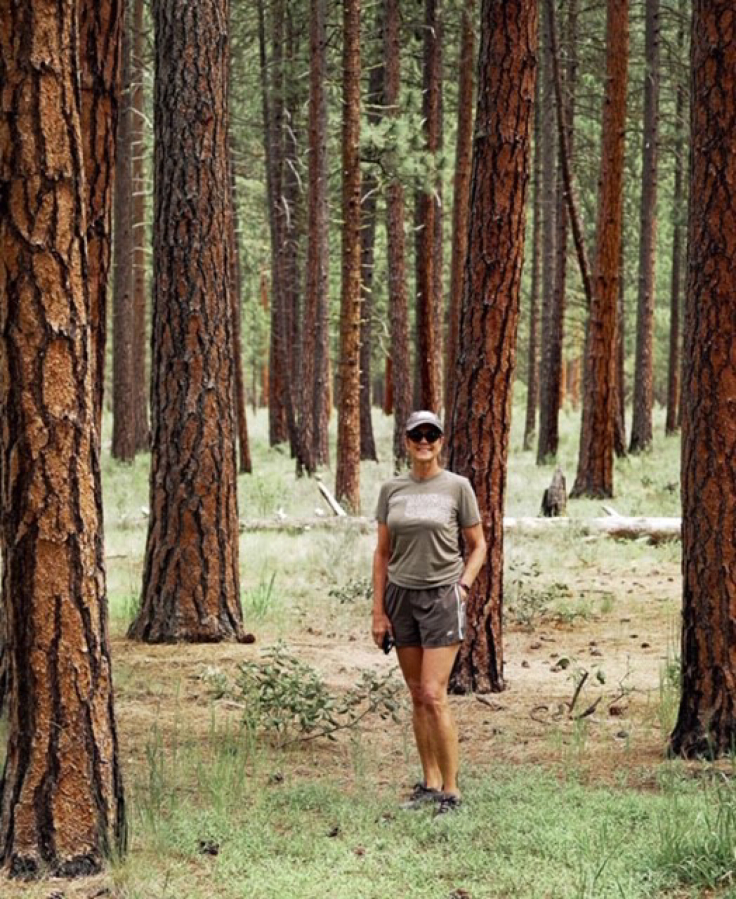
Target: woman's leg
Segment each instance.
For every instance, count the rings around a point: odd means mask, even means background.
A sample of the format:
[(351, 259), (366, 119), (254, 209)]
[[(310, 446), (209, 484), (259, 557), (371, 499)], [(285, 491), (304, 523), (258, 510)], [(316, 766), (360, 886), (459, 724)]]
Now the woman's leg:
[(420, 646), (397, 647), (397, 653), (401, 670), (411, 694), (413, 711), (412, 719), (415, 739), (424, 775), (424, 784), (428, 789), (442, 790), (443, 777), (439, 763), (434, 751), (431, 736), (432, 721), (428, 714), (423, 698), (422, 686), (423, 656), (425, 652)]
[(460, 793), (457, 783), (458, 765), (458, 737), (456, 727), (449, 704), (447, 694), (449, 679), (460, 645), (459, 643), (448, 647), (426, 648), (422, 650), (420, 685), (420, 702), (423, 708), (423, 724), (430, 747), (429, 754), (441, 773), (442, 791), (459, 797)]

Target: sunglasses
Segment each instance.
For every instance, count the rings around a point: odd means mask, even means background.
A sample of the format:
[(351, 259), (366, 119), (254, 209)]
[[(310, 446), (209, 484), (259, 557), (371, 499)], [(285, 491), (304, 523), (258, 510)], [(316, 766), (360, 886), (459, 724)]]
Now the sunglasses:
[(442, 437), (442, 433), (434, 427), (429, 429), (415, 429), (408, 433), (407, 436), (413, 443), (420, 443), (424, 438), (429, 444), (433, 444)]

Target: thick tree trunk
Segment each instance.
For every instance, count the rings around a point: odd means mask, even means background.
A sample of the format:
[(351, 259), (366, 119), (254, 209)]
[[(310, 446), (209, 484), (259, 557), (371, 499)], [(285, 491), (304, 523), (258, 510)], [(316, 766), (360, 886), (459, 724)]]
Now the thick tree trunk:
[(124, 0), (77, 0), (81, 99), (81, 126), (85, 172), (88, 261), (88, 276), (90, 288), (90, 326), (92, 330), (93, 353), (92, 357), (96, 428), (99, 436), (101, 428), (105, 362), (107, 293), (111, 266), (113, 189), (115, 166), (116, 135), (120, 89)]
[[(0, 59), (4, 99), (0, 109), (0, 196), (5, 201), (0, 221), (0, 309), (3, 376), (0, 380), (0, 404), (4, 410), (0, 441), (2, 524), (2, 585), (10, 679), (9, 728), (0, 807), (0, 856), (11, 876), (86, 875), (100, 870), (105, 856), (125, 849), (125, 815), (114, 710), (106, 599), (97, 403), (96, 335), (92, 325), (92, 298), (107, 267), (88, 266), (85, 182), (78, 88), (77, 11), (75, 0), (61, 0), (50, 7), (0, 0)], [(100, 112), (98, 143), (106, 163), (113, 155), (106, 114)], [(109, 227), (108, 212), (101, 212), (97, 223)], [(106, 193), (111, 173), (96, 186)]]
[(132, 144), (133, 130), (132, 126), (133, 112), (131, 102), (131, 12), (129, 8), (123, 36), (123, 100), (117, 137), (116, 183), (114, 202), (115, 236), (115, 252), (113, 306), (113, 412), (112, 457), (121, 461), (133, 461), (136, 449), (133, 353), (134, 338), (133, 261)]
[[(458, 64), (459, 74), (457, 136), (455, 166), (452, 233), (451, 280), (446, 341), (444, 391), (444, 413), (447, 420), (451, 420), (452, 405), (455, 394), (455, 372), (458, 349), (460, 313), (463, 293), (465, 265), (467, 255), (470, 187), (472, 168), (473, 108), (475, 61), (474, 19), (475, 0), (465, 0), (462, 15), (461, 38)], [(446, 439), (446, 447), (450, 446), (450, 440)]]
[(619, 266), (622, 220), (622, 200), (628, 54), (628, 0), (607, 0), (607, 75), (603, 112), (601, 172), (595, 273), (586, 344), (583, 410), (578, 468), (571, 498), (579, 496), (608, 497), (613, 496), (613, 456), (615, 407), (616, 311), (618, 296)]
[(528, 179), (537, 43), (537, 0), (482, 0), (477, 116), (475, 128), (468, 257), (460, 329), (463, 352), (458, 363), (457, 398), (453, 406), (451, 469), (470, 478), (477, 495), (489, 552), (468, 600), (468, 629), (450, 684), (455, 692), (502, 690), (504, 686), (502, 637), (503, 515), (515, 353), (525, 229), (525, 204)]
[[(391, 394), (394, 417), (393, 446), (394, 469), (398, 472), (406, 459), (405, 424), (411, 409), (411, 375), (408, 318), (408, 299), (406, 279), (404, 220), (404, 188), (396, 172), (397, 166), (396, 149), (389, 151), (389, 180), (386, 190), (386, 214), (391, 373)], [(385, 0), (385, 102), (387, 116), (399, 117), (400, 64), (400, 17), (399, 0)]]
[[(680, 360), (680, 304), (682, 261), (683, 175), (683, 156), (684, 150), (683, 129), (683, 118), (685, 111), (685, 88), (679, 80), (676, 90), (675, 128), (676, 132), (674, 152), (674, 188), (672, 206), (672, 228), (673, 234), (670, 303), (670, 322), (667, 403), (665, 434), (674, 434), (679, 428)], [(678, 57), (683, 58), (685, 50), (685, 25), (684, 2), (680, 3), (681, 20), (678, 30)]]
[[(441, 209), (439, 195), (439, 180), (434, 183), (432, 192), (418, 193), (417, 274), (416, 296), (417, 308), (417, 335), (419, 392), (418, 403), (422, 408), (439, 412), (441, 404), (441, 342), (439, 304), (441, 300), (441, 255), (438, 251), (437, 234), (441, 221)], [(441, 141), (441, 25), (440, 0), (425, 0), (425, 18), (423, 32), (423, 110), (425, 149), (431, 160), (436, 161)]]
[[(372, 337), (374, 256), (377, 219), (377, 202), (379, 187), (378, 177), (370, 168), (363, 178), (361, 216), (361, 286), (362, 292), (360, 342), (360, 452), (361, 460), (378, 461), (371, 416), (371, 363), (373, 346)], [(370, 68), (367, 119), (371, 126), (376, 127), (382, 118), (384, 71), (382, 62)], [(382, 37), (383, 22), (380, 7), (376, 17), (378, 34)]]
[(335, 494), (338, 501), (347, 505), (353, 513), (360, 513), (360, 424), (359, 379), (361, 298), (360, 267), (361, 181), (359, 147), (360, 137), (360, 73), (361, 59), (360, 36), (360, 0), (343, 0), (343, 113), (342, 136), (342, 286), (340, 328), (339, 394), (336, 484)]
[(633, 413), (631, 431), (630, 452), (650, 451), (652, 443), (653, 371), (653, 328), (654, 322), (657, 213), (660, 52), (659, 0), (646, 0), (644, 112), (644, 127), (642, 161), (642, 189), (641, 193), (637, 331), (634, 381)]
[(129, 636), (149, 642), (205, 642), (243, 638), (239, 585), (232, 318), (230, 298), (232, 279), (229, 151), (228, 142), (228, 0), (205, 0), (183, 7), (174, 0), (161, 0), (155, 5), (156, 79), (154, 118), (155, 148), (155, 240), (154, 247), (153, 422), (149, 529), (146, 549), (141, 610), (130, 628)]
[(133, 350), (135, 430), (135, 451), (147, 451), (150, 446), (149, 404), (150, 384), (147, 374), (147, 310), (148, 306), (147, 271), (147, 256), (148, 250), (146, 216), (146, 203), (147, 187), (145, 171), (146, 145), (144, 119), (145, 102), (143, 53), (144, 49), (144, 0), (128, 0), (134, 3), (133, 25), (131, 37), (132, 45), (131, 69), (132, 93), (131, 101), (133, 110), (131, 143), (133, 156), (132, 163), (133, 215), (132, 221), (134, 334)]
[[(556, 451), (556, 447), (550, 441), (550, 430), (548, 424), (548, 385), (551, 375), (555, 290), (555, 253), (557, 232), (556, 223), (556, 166), (555, 96), (552, 67), (553, 63), (548, 16), (543, 16), (540, 29), (540, 92), (541, 106), (539, 135), (542, 172), (542, 281), (541, 348), (539, 379), (539, 432), (537, 448), (537, 464), (545, 464)], [(541, 0), (542, 4), (552, 4), (555, 0)], [(553, 399), (554, 407), (558, 407), (558, 399)], [(559, 392), (559, 382), (556, 387)]]
[(532, 260), (529, 320), (527, 395), (525, 426), (523, 440), (524, 451), (532, 450), (534, 444), (539, 386), (539, 323), (538, 318), (541, 251), (541, 151), (539, 88), (539, 78), (536, 85), (534, 123), (533, 201)]
[(677, 724), (671, 738), (671, 750), (680, 755), (712, 757), (733, 752), (736, 741), (736, 582), (736, 540), (734, 536), (734, 511), (736, 507), (736, 434), (733, 411), (736, 362), (733, 349), (736, 344), (736, 245), (733, 238), (732, 199), (733, 135), (736, 131), (736, 20), (729, 0), (694, 0), (692, 40), (691, 133), (692, 137), (687, 284), (684, 346), (682, 487), (683, 533), (682, 695)]

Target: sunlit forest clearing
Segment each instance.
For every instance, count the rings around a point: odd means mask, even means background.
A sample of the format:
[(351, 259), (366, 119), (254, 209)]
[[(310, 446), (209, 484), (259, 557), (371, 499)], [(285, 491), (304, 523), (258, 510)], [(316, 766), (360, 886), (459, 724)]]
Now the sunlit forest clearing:
[[(240, 662), (260, 660), (281, 641), (287, 655), (313, 666), (335, 697), (344, 695), (367, 669), (380, 677), (395, 669), (395, 656), (385, 657), (370, 643), (368, 577), (375, 534), (350, 527), (291, 533), (286, 526), (328, 511), (312, 481), (295, 478), (288, 454), (267, 450), (266, 417), (262, 411), (252, 418), (252, 449), (258, 474), (239, 478), (241, 519), (282, 519), (283, 531), (242, 533), (240, 557), (245, 627), (257, 640), (251, 644), (148, 646), (124, 638), (138, 602), (148, 499), (146, 456), (129, 467), (107, 460), (104, 475), (112, 645), (122, 762), (128, 787), (129, 855), (105, 875), (80, 884), (3, 885), (1, 896), (130, 897), (373, 897), (397, 893), (414, 897), (729, 896), (736, 817), (731, 760), (711, 763), (666, 760), (666, 748), (679, 702), (680, 542), (619, 541), (576, 534), (507, 540), (505, 633), (507, 690), (499, 695), (452, 697), (464, 753), (461, 775), (468, 806), (451, 823), (397, 810), (395, 797), (417, 778), (407, 702), (400, 697), (397, 722), (373, 714), (331, 739), (309, 739), (291, 722), (287, 747), (264, 720), (250, 719), (234, 694), (220, 695), (224, 677), (234, 682)], [(619, 460), (614, 508), (622, 514), (677, 515), (679, 440), (662, 439), (656, 453)], [(508, 509), (510, 515), (535, 515), (552, 471), (521, 450), (522, 407), (517, 403), (511, 446)], [(381, 481), (390, 474), (391, 418), (375, 413), (380, 462), (362, 464), (362, 506), (371, 510)], [(567, 472), (574, 461), (578, 415), (564, 410), (560, 464)], [(572, 519), (601, 514), (595, 501), (570, 502)]]

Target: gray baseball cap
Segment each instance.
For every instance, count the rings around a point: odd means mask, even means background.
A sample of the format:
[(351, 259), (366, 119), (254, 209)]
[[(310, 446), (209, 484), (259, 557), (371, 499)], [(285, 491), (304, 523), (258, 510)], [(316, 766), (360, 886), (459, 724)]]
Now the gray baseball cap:
[(408, 418), (406, 423), (405, 432), (409, 433), (417, 427), (424, 424), (428, 424), (434, 426), (443, 434), (444, 430), (440, 418), (434, 413), (428, 410), (419, 410), (411, 413)]

